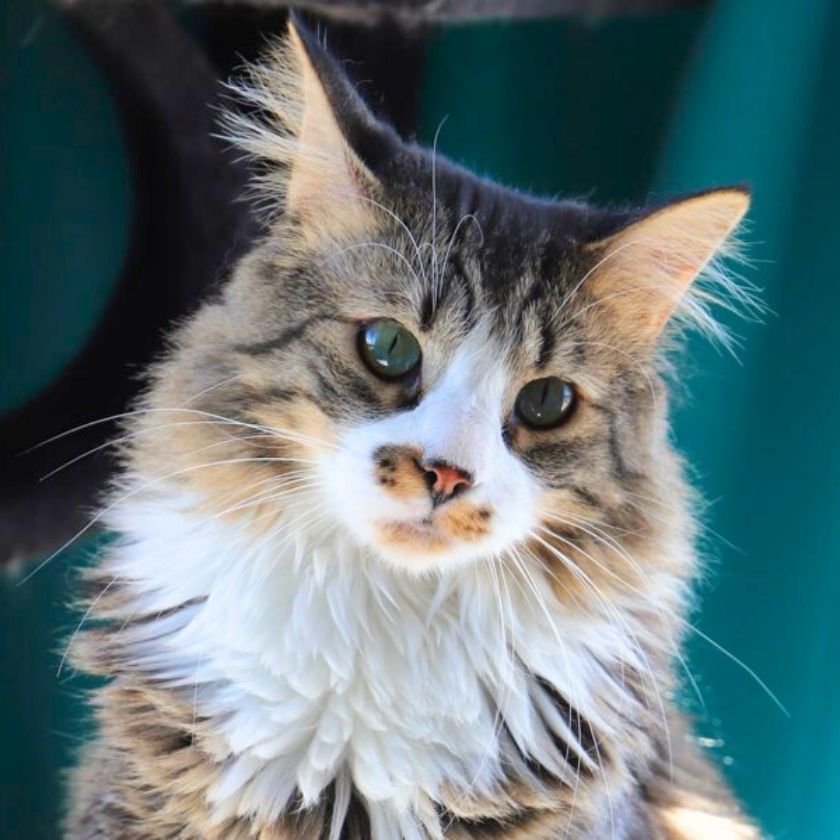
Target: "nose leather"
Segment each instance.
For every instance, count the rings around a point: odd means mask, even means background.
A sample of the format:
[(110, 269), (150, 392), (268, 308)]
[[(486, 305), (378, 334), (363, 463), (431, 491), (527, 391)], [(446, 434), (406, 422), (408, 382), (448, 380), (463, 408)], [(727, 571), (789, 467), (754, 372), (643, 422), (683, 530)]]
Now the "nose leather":
[(471, 477), (468, 472), (445, 462), (437, 461), (422, 464), (423, 471), (427, 474), (431, 492), (436, 502), (444, 501), (468, 489), (472, 484)]

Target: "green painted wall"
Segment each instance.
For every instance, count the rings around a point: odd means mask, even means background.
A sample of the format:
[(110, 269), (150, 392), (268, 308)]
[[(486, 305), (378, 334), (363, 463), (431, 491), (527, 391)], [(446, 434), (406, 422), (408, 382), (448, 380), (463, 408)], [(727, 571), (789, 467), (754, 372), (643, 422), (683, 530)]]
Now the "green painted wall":
[[(688, 388), (676, 410), (676, 439), (695, 465), (697, 480), (709, 501), (707, 549), (713, 561), (696, 626), (757, 671), (791, 712), (786, 718), (748, 674), (698, 636), (689, 647), (708, 711), (702, 733), (723, 742), (715, 751), (750, 807), (778, 839), (807, 840), (840, 837), (840, 699), (837, 547), (840, 543), (840, 455), (835, 440), (840, 414), (840, 335), (835, 318), (840, 296), (833, 246), (839, 241), (840, 147), (840, 12), (827, 0), (795, 3), (784, 0), (726, 0), (707, 12), (693, 11), (603, 23), (561, 22), (455, 27), (435, 38), (429, 62), (422, 133), (429, 140), (445, 115), (438, 143), (443, 151), (509, 183), (547, 193), (591, 194), (597, 200), (637, 200), (717, 183), (750, 180), (757, 195), (748, 238), (755, 267), (749, 274), (774, 312), (761, 324), (735, 325), (745, 341), (737, 362), (694, 341), (685, 369)], [(126, 166), (107, 91), (79, 45), (52, 12), (35, 0), (5, 0), (0, 15), (0, 409), (16, 404), (49, 380), (78, 346), (103, 306), (125, 247), (128, 199)], [(77, 680), (55, 677), (62, 637), (75, 623), (62, 604), (83, 549), (59, 560), (23, 587), (0, 581), (0, 661), (5, 679), (0, 706), (0, 838), (54, 838), (59, 773), (86, 732)]]

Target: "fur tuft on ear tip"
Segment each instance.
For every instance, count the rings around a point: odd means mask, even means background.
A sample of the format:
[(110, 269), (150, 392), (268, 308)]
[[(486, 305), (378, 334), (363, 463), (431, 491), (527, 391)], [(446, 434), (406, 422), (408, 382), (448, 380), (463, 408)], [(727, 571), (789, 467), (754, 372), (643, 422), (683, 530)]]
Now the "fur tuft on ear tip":
[(260, 61), (244, 65), (226, 85), (231, 94), (232, 104), (221, 116), (222, 136), (254, 164), (251, 199), (259, 215), (268, 223), (285, 208), (289, 176), (301, 151), (298, 142), (305, 107), (300, 64), (292, 45), (291, 27), (286, 36), (272, 40)]

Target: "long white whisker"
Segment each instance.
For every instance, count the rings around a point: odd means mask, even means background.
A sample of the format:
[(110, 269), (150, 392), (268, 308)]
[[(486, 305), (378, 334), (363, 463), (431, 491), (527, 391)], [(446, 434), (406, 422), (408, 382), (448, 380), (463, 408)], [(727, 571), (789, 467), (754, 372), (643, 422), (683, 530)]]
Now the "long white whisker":
[(406, 223), (393, 211), (377, 201), (366, 196), (354, 196), (359, 200), (366, 201), (384, 212), (395, 221), (406, 234), (413, 246), (418, 259), (418, 263), (425, 282), (428, 282), (423, 262), (422, 253), (416, 239)]
[[(600, 768), (604, 784), (611, 825), (614, 833), (615, 825), (614, 814), (610, 789), (605, 768), (598, 744), (597, 736), (593, 740), (594, 749), (596, 753), (597, 763)], [(560, 559), (566, 567), (573, 571), (574, 564), (567, 558), (548, 544), (543, 541), (533, 533), (532, 536), (540, 541)], [(667, 722), (664, 716), (664, 706), (663, 708), (663, 722), (665, 726), (668, 742), (670, 745), (670, 735), (668, 731)], [(607, 600), (603, 599), (605, 604), (611, 606)], [(597, 588), (593, 588), (595, 592), (597, 598)], [(584, 574), (582, 570), (578, 569), (577, 571)], [(616, 609), (615, 613), (618, 618), (618, 613)]]
[(344, 247), (338, 252), (325, 259), (321, 262), (329, 262), (337, 258), (347, 252), (367, 247), (379, 247), (396, 257), (404, 264), (411, 273), (416, 282), (420, 285), (421, 283), (420, 278), (411, 262), (401, 253), (393, 247), (381, 242), (369, 241), (355, 244)]
[(741, 659), (692, 624), (687, 622), (686, 626), (720, 653), (742, 669), (747, 675), (751, 677), (786, 717), (791, 718), (790, 713), (784, 705), (755, 671), (751, 668)]
[[(310, 480), (301, 479), (283, 483), (279, 489), (274, 487), (256, 494), (245, 500), (216, 513), (205, 519), (199, 525), (220, 519), (225, 516), (255, 507), (262, 506), (289, 496), (297, 495), (305, 490), (319, 487), (318, 482)], [(281, 510), (273, 511), (279, 515)]]
[(255, 424), (231, 418), (211, 412), (183, 407), (138, 409), (108, 416), (87, 422), (52, 436), (25, 450), (22, 454), (26, 454), (58, 440), (91, 427), (116, 420), (139, 416), (144, 414), (165, 413), (185, 413), (194, 414), (217, 421), (219, 425), (227, 425), (238, 426), (252, 430), (270, 433), (281, 437), (285, 435), (291, 440), (297, 439), (303, 442), (307, 442), (333, 449), (335, 445), (327, 441), (300, 434), (300, 433)]
[(640, 239), (624, 243), (607, 254), (588, 270), (576, 284), (564, 297), (555, 312), (555, 318), (561, 314), (575, 294), (579, 291), (589, 277), (591, 276), (606, 263), (627, 248), (645, 241)]
[(443, 279), (446, 275), (446, 271), (452, 248), (457, 235), (461, 227), (465, 221), (472, 221), (476, 226), (481, 236), (482, 244), (484, 240), (483, 230), (476, 216), (471, 213), (467, 213), (460, 219), (454, 229), (452, 234), (449, 239), (440, 274)]
[[(565, 648), (548, 613), (544, 600), (539, 594), (535, 582), (519, 556), (514, 554), (520, 568), (531, 586), (536, 598), (552, 628), (558, 637), (558, 644), (562, 655), (567, 664), (567, 670), (570, 676), (573, 672), (569, 664)], [(600, 771), (603, 781), (612, 832), (615, 838), (615, 817), (611, 791), (603, 759), (598, 744), (597, 735), (592, 739), (596, 757), (596, 764)], [(578, 759), (590, 760), (588, 755), (581, 745), (580, 717), (583, 712), (578, 712), (579, 730), (578, 735), (581, 749), (578, 753)], [(576, 777), (574, 797), (576, 797), (579, 773)], [(571, 822), (571, 813), (569, 822)]]
[(211, 391), (235, 381), (239, 379), (239, 373), (230, 376), (202, 389), (185, 400), (179, 407), (185, 407)]
[[(645, 574), (620, 543), (597, 527), (592, 521), (568, 512), (563, 517), (542, 510), (541, 515), (579, 529), (610, 550), (614, 551), (620, 557), (635, 566), (641, 574)], [(677, 644), (671, 643), (669, 647), (671, 654), (677, 659), (687, 676), (704, 711), (706, 706), (702, 693), (690, 669), (686, 660), (682, 655)], [(657, 602), (652, 605), (658, 616), (664, 630), (668, 630), (664, 614)]]
[(56, 673), (56, 679), (60, 678), (66, 659), (82, 627), (96, 606), (105, 595), (118, 578), (115, 575), (106, 585), (89, 605), (83, 615), (66, 645), (58, 666)]
[[(196, 421), (184, 421), (161, 424), (153, 427), (138, 430), (109, 440), (83, 452), (62, 464), (40, 477), (39, 481), (45, 481), (82, 460), (110, 447), (119, 445), (133, 439), (160, 431), (182, 426), (205, 425), (217, 425), (219, 421), (200, 420)], [(209, 449), (230, 444), (237, 441), (249, 440), (257, 438), (276, 437), (272, 432), (262, 432), (243, 436), (230, 435), (224, 440), (215, 442), (184, 454), (190, 456)]]
[[(696, 633), (702, 638), (743, 669), (762, 689), (773, 703), (788, 717), (791, 715), (775, 694), (757, 674), (739, 658), (700, 631), (689, 622), (685, 622), (686, 627)], [(602, 564), (591, 557), (587, 557), (606, 573), (620, 581), (624, 585), (637, 594), (644, 596), (643, 592)], [(680, 621), (679, 617), (667, 608), (662, 608), (672, 615), (675, 620)], [(552, 531), (552, 537), (566, 541), (560, 535)], [(550, 548), (549, 544), (540, 539), (543, 544)], [(581, 550), (576, 545), (576, 550)]]
[(432, 274), (432, 296), (435, 301), (439, 301), (441, 293), (441, 278), (438, 272), (437, 237), (437, 187), (436, 183), (437, 151), (437, 146), (440, 133), (448, 117), (444, 116), (439, 123), (434, 136), (431, 157), (432, 179), (432, 221), (431, 244)]
[(98, 512), (88, 523), (60, 546), (46, 558), (40, 562), (26, 575), (18, 582), (17, 586), (22, 586), (38, 573), (50, 562), (81, 537), (88, 532), (105, 516), (117, 506), (138, 493), (148, 489), (176, 476), (208, 468), (239, 463), (300, 461), (300, 459), (272, 458), (236, 458), (190, 466), (160, 477), (136, 487)]

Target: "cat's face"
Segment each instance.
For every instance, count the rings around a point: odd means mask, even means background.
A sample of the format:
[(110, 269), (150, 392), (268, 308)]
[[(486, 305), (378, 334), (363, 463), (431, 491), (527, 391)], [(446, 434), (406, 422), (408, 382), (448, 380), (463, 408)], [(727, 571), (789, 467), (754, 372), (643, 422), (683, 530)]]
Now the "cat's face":
[[(417, 573), (499, 556), (514, 562), (534, 553), (574, 554), (593, 527), (633, 528), (633, 511), (653, 480), (663, 439), (664, 411), (655, 362), (658, 336), (690, 283), (740, 218), (748, 203), (742, 191), (728, 190), (696, 196), (652, 213), (598, 211), (580, 204), (539, 202), (492, 186), (401, 141), (371, 118), (317, 44), (294, 37), (256, 97), (266, 113), (292, 112), (282, 136), (270, 125), (248, 130), (243, 142), (284, 167), (280, 179), (285, 214), (241, 267), (221, 300), (208, 307), (179, 338), (180, 347), (159, 378), (159, 403), (188, 400), (192, 410), (249, 424), (219, 429), (217, 424), (172, 434), (167, 443), (171, 457), (215, 449), (217, 481), (198, 468), (187, 480), (241, 516), (268, 509), (280, 515), (299, 505), (293, 520), (326, 530), (340, 528), (373, 555)], [(297, 100), (276, 86), (297, 84)]]
[[(447, 334), (446, 329), (421, 331), (417, 313), (404, 312), (400, 321), (366, 317), (357, 324), (362, 366), (376, 369), (389, 358), (392, 342), (408, 344), (416, 358), (406, 403), (385, 416), (348, 422), (337, 436), (337, 449), (322, 460), (320, 470), (330, 508), (357, 539), (381, 556), (417, 571), (499, 553), (526, 536), (533, 525), (539, 486), (510, 445), (513, 423), (512, 391), (517, 385), (516, 364), (506, 363), (507, 350), (489, 323), (460, 334)], [(369, 386), (376, 390), (394, 389), (394, 384), (373, 380)]]
[[(297, 337), (272, 352), (272, 369), (265, 381), (276, 380), (284, 369), (297, 371), (295, 381), (278, 382), (290, 409), (318, 413), (317, 426), (330, 445), (314, 456), (326, 508), (358, 541), (382, 557), (416, 571), (498, 554), (526, 538), (539, 525), (541, 508), (551, 508), (546, 492), (563, 492), (577, 505), (595, 483), (607, 453), (591, 447), (607, 440), (599, 414), (585, 403), (598, 389), (560, 337), (579, 333), (568, 325), (556, 332), (560, 289), (522, 267), (524, 282), (506, 303), (489, 294), (483, 281), (477, 236), (458, 244), (457, 267), (446, 267), (440, 299), (430, 302), (434, 261), (417, 260), (415, 272), (378, 244), (409, 254), (396, 231), (386, 236), (387, 225), (375, 238), (376, 246), (353, 243), (354, 255), (331, 252), (323, 269), (306, 271), (308, 289), (324, 288), (323, 303), (304, 311), (291, 300), (279, 308), (297, 312), (297, 322), (286, 327)], [(585, 464), (571, 455), (591, 446)], [(562, 464), (557, 464), (557, 445), (568, 449)], [(266, 420), (281, 406), (264, 406)], [(283, 284), (275, 293), (284, 299)], [(576, 472), (587, 466), (591, 475)]]
[[(539, 533), (540, 524), (563, 501), (573, 514), (608, 492), (608, 483), (617, 469), (610, 454), (610, 422), (629, 422), (615, 399), (617, 415), (609, 421), (604, 398), (620, 388), (629, 404), (638, 372), (618, 387), (603, 380), (618, 373), (600, 346), (598, 330), (586, 333), (574, 315), (590, 299), (569, 295), (579, 275), (557, 250), (549, 272), (543, 269), (547, 247), (534, 245), (509, 262), (498, 261), (495, 282), (487, 282), (486, 241), (475, 225), (466, 230), (444, 212), (436, 222), (439, 254), (416, 254), (405, 228), (387, 215), (349, 242), (321, 242), (290, 259), (282, 241), (288, 230), (253, 255), (218, 315), (235, 333), (215, 365), (235, 380), (199, 399), (201, 409), (281, 432), (274, 455), (304, 461), (315, 475), (315, 504), (376, 555), (416, 572), (497, 555)], [(394, 195), (385, 198), (428, 243), (428, 206), (412, 210)], [(267, 452), (265, 438), (242, 440), (242, 458)], [(279, 462), (279, 474), (301, 464)]]

